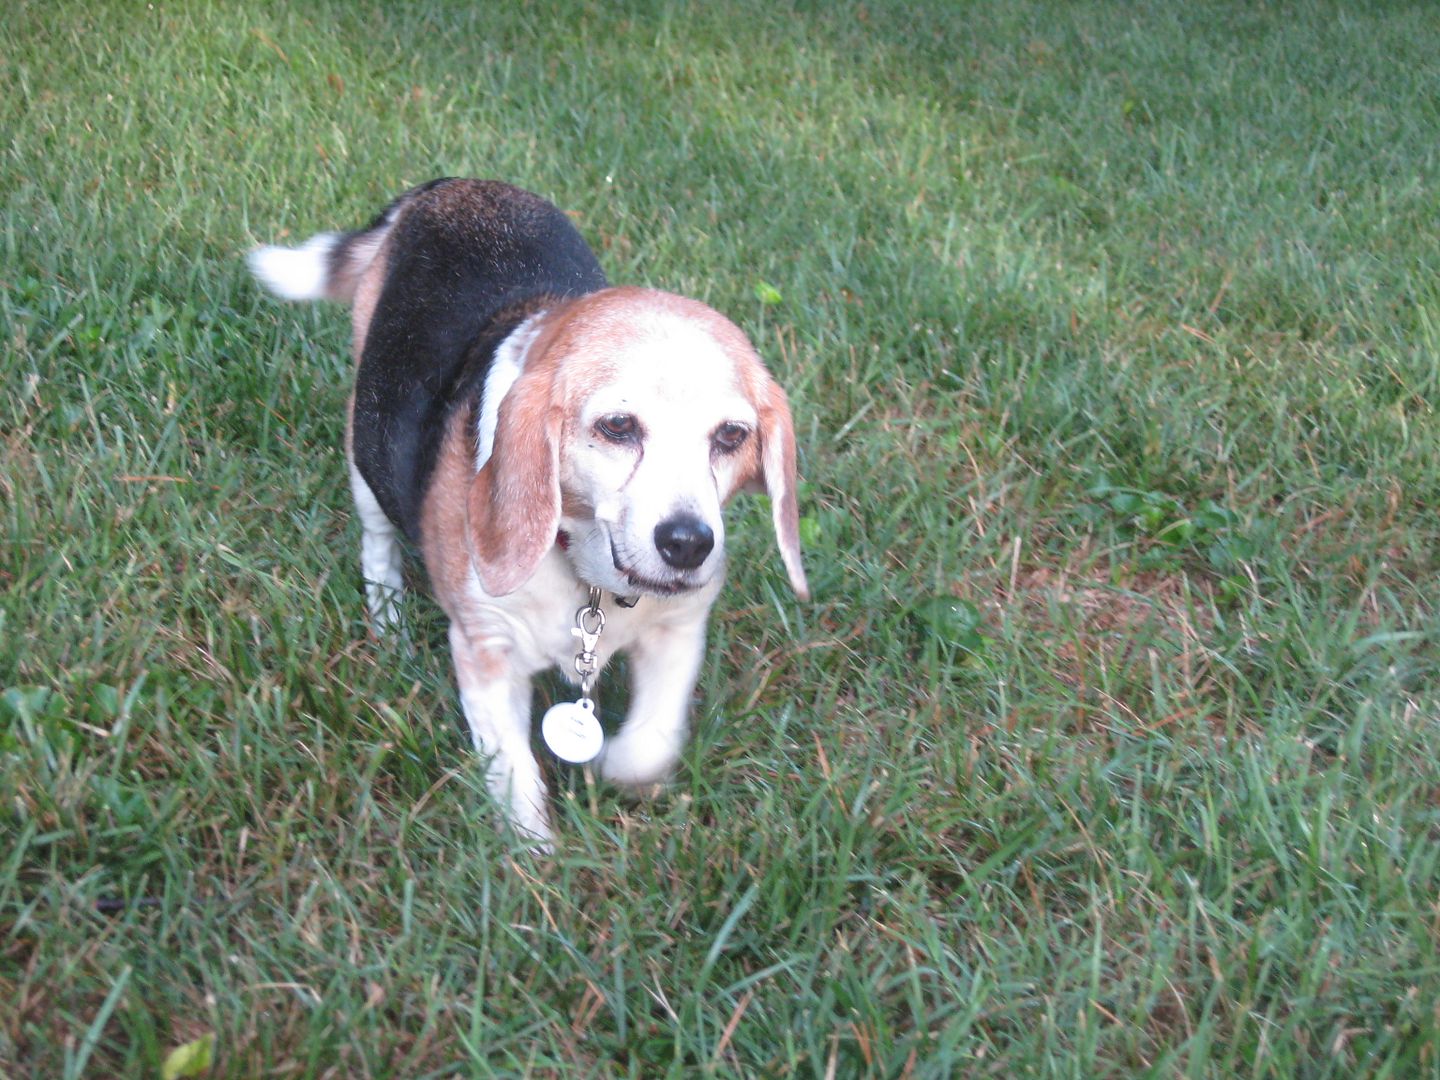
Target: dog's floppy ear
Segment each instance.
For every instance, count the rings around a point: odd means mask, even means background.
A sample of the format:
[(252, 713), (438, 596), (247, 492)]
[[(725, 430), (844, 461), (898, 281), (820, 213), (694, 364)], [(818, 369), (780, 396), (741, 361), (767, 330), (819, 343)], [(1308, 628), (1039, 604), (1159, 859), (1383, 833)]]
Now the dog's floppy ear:
[(541, 559), (556, 541), (561, 505), (558, 468), (561, 413), (551, 394), (552, 373), (544, 368), (522, 374), (500, 405), (492, 453), (471, 484), (467, 504), (467, 526), (472, 558), (487, 594), (500, 597), (516, 590), (533, 574)]
[(766, 491), (771, 501), (774, 528), (782, 558), (795, 594), (802, 600), (809, 600), (809, 589), (801, 558), (797, 502), (796, 444), (792, 418), (786, 393), (773, 379), (767, 379), (767, 385), (759, 403), (760, 463)]

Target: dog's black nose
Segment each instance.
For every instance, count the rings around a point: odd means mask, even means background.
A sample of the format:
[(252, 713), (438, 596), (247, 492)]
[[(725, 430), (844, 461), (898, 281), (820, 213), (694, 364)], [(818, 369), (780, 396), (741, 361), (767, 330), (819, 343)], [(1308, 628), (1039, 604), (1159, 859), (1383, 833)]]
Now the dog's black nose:
[(661, 522), (654, 530), (654, 543), (661, 556), (669, 566), (679, 569), (693, 569), (701, 565), (714, 547), (714, 533), (708, 525), (691, 514), (681, 514)]

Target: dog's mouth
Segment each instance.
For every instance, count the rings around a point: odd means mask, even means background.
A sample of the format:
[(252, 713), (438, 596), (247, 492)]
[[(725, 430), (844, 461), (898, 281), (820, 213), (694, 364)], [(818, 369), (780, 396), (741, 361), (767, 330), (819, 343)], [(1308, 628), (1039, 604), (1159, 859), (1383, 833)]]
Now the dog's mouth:
[(617, 566), (635, 592), (660, 595), (675, 595), (692, 590), (698, 586), (691, 583), (683, 582), (662, 582), (647, 578)]
[(610, 540), (610, 549), (614, 568), (622, 575), (636, 592), (654, 595), (674, 595), (695, 590), (703, 583), (679, 578), (664, 580), (648, 577), (628, 567), (612, 536)]

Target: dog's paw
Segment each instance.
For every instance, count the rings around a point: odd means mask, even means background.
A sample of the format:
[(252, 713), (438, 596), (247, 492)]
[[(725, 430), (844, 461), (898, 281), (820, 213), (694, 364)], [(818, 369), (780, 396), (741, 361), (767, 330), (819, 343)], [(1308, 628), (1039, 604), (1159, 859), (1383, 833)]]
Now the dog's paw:
[(623, 731), (608, 742), (597, 765), (600, 776), (606, 780), (648, 797), (658, 794), (666, 785), (672, 773), (679, 756), (679, 745), (666, 740), (636, 738), (633, 732)]
[(509, 830), (521, 846), (535, 856), (548, 856), (554, 852), (554, 835), (545, 814), (525, 806), (523, 814), (520, 807), (512, 807), (508, 820)]

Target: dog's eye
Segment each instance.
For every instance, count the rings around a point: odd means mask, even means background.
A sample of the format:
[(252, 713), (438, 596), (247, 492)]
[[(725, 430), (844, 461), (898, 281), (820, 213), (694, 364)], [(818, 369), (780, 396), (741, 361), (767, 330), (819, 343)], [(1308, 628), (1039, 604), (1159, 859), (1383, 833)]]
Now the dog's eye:
[(595, 425), (600, 434), (612, 441), (619, 442), (624, 442), (634, 438), (638, 435), (639, 431), (638, 423), (633, 415), (625, 414), (611, 414), (601, 418)]
[(733, 422), (726, 422), (718, 427), (713, 436), (713, 442), (716, 449), (723, 453), (730, 453), (739, 449), (749, 436), (749, 429), (741, 424)]

